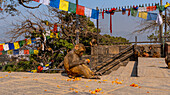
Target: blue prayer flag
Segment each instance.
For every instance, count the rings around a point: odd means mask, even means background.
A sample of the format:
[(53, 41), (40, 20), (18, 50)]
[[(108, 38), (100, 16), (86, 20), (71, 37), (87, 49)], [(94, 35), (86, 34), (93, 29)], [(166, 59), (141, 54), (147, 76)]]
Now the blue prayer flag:
[(59, 8), (60, 0), (50, 0), (50, 6), (52, 7)]
[(14, 49), (14, 44), (12, 43), (8, 43), (9, 47), (9, 51), (10, 50)]
[(18, 55), (19, 54), (19, 50), (13, 50), (13, 54), (16, 55)]
[(96, 19), (98, 19), (99, 15), (99, 11), (94, 9), (92, 9), (92, 13), (91, 18)]
[(148, 11), (147, 20), (156, 20), (157, 18), (157, 13), (149, 13)]
[(36, 40), (35, 42), (36, 38), (31, 38), (32, 43), (36, 43)]

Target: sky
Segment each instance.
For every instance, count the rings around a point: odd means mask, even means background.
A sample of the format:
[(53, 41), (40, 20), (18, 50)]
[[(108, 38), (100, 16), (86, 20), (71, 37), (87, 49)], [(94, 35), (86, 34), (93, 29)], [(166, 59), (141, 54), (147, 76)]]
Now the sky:
[[(118, 36), (124, 37), (131, 41), (134, 41), (136, 35), (138, 37), (138, 41), (146, 41), (147, 39), (147, 35), (151, 34), (152, 33), (146, 34), (132, 34), (133, 31), (139, 28), (138, 26), (140, 23), (138, 22), (142, 20), (141, 19), (137, 17), (127, 16), (127, 14), (125, 15), (120, 14), (122, 13), (115, 13), (113, 16), (113, 27), (113, 32), (114, 33), (110, 34), (109, 31), (110, 23), (109, 25), (110, 20), (109, 15), (105, 15), (105, 19), (101, 19), (101, 17), (100, 15), (99, 22), (99, 26), (102, 31), (101, 34), (108, 34), (112, 35), (113, 36)], [(147, 4), (158, 3), (161, 1), (159, 0), (79, 0), (79, 5), (85, 6), (86, 7), (95, 9), (97, 6), (99, 9), (106, 8), (119, 7), (126, 6), (130, 6), (142, 4)], [(21, 15), (19, 16), (12, 17), (10, 16), (8, 17), (4, 20), (0, 20), (0, 35), (2, 36), (0, 39), (1, 40), (2, 38), (6, 40), (9, 39), (6, 35), (5, 32), (10, 30), (8, 27), (12, 22), (15, 23), (17, 22), (17, 19), (21, 19), (22, 18)], [(18, 7), (21, 11), (22, 14), (29, 17), (29, 14), (24, 10), (28, 10), (36, 14), (37, 15), (39, 10), (43, 12), (44, 10), (48, 11), (46, 6), (44, 5), (43, 4), (40, 8), (36, 9), (26, 9), (21, 6)], [(163, 0), (163, 5), (164, 5), (170, 0)], [(74, 3), (77, 1), (75, 0), (66, 0)], [(96, 21), (92, 19), (91, 20), (96, 24)], [(6, 38), (3, 38), (4, 37)]]

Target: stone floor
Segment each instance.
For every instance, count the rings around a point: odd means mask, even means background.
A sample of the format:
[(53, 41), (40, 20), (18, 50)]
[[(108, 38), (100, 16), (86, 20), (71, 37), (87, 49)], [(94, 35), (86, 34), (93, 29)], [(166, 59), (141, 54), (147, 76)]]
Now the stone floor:
[[(97, 92), (94, 94), (101, 95), (145, 95), (149, 94), (154, 95), (170, 95), (170, 69), (167, 69), (167, 67), (165, 63), (163, 58), (139, 58), (138, 67), (138, 77), (131, 77), (129, 73), (131, 73), (133, 68), (134, 63), (132, 62), (126, 66), (124, 67), (120, 67), (117, 71), (113, 71), (112, 73), (108, 75), (102, 76), (100, 80), (83, 79), (74, 81), (72, 78), (70, 82), (68, 79), (70, 79), (64, 74), (58, 73), (54, 74), (44, 73), (38, 73), (16, 72), (10, 72), (12, 73), (4, 72), (0, 72), (0, 95), (91, 95), (91, 91), (93, 91), (97, 88), (102, 88), (101, 92)], [(133, 83), (138, 84), (138, 87), (133, 87), (129, 86)], [(112, 83), (114, 80), (114, 83), (116, 79), (118, 82), (122, 82), (122, 84)]]

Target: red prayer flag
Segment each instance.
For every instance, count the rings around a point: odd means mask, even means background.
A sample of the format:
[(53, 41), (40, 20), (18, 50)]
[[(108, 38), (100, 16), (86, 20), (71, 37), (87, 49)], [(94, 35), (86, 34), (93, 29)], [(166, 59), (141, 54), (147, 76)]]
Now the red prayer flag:
[(128, 16), (130, 16), (130, 8), (128, 11)]
[(104, 11), (103, 9), (102, 15), (102, 19), (104, 19)]
[(54, 26), (53, 31), (56, 32), (57, 32), (57, 24), (54, 24)]
[(24, 50), (24, 54), (29, 54), (29, 50)]
[(83, 15), (84, 17), (84, 13), (85, 7), (80, 5), (77, 5), (76, 12), (77, 15)]
[(0, 56), (1, 55), (4, 53), (0, 52)]
[(38, 2), (41, 0), (34, 0), (32, 1)]
[(3, 45), (0, 45), (0, 51), (3, 51)]
[(112, 33), (112, 14), (110, 14), (110, 33)]

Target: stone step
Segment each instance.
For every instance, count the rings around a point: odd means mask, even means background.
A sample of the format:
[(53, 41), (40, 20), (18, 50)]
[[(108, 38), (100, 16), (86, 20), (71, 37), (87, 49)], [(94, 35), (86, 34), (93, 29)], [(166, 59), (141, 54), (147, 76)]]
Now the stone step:
[(120, 76), (125, 77), (131, 77), (133, 70), (134, 72), (135, 61), (129, 61), (127, 65), (126, 65), (124, 69), (123, 67), (123, 70)]

